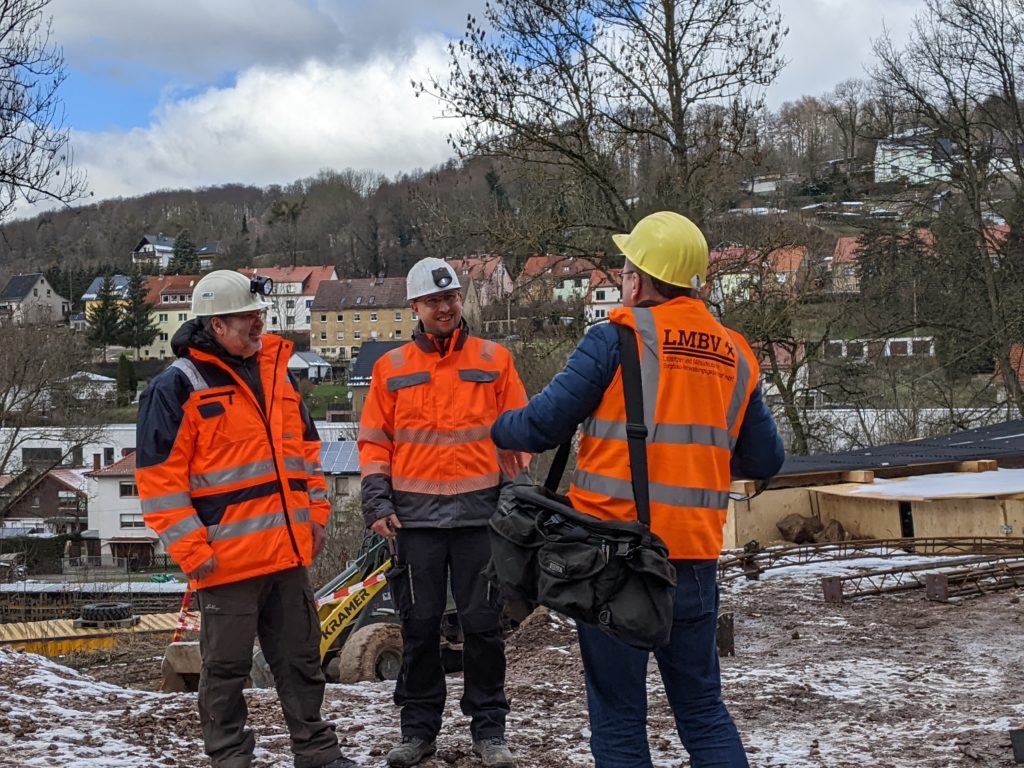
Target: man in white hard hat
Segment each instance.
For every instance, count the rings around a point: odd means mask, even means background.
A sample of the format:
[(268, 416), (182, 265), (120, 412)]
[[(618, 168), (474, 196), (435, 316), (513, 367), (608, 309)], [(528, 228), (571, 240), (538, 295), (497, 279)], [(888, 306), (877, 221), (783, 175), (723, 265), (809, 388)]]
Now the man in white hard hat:
[(263, 332), (271, 281), (221, 269), (204, 276), (193, 288), (192, 306), (196, 319), (186, 322), (171, 340), (177, 359), (154, 379), (140, 398), (135, 474), (145, 520), (190, 580), (201, 610), (200, 644), (202, 659), (198, 701), (205, 750), (215, 768), (250, 768), (256, 739), (246, 727), (247, 711), (242, 692), (252, 664), (255, 637), (271, 669), (290, 736), (295, 768), (345, 768), (356, 764), (341, 756), (333, 724), (320, 717), (325, 681), (319, 661), (320, 626), (306, 569), (321, 550), (330, 509), (319, 459), (320, 439), (287, 367), (293, 343)]
[[(491, 432), (497, 446), (539, 452), (564, 444), (581, 427), (577, 463), (568, 495), (575, 509), (601, 519), (635, 521), (638, 515), (631, 481), (624, 388), (620, 365), (621, 338), (634, 334), (639, 348), (647, 447), (651, 528), (666, 544), (678, 575), (670, 643), (654, 651), (676, 726), (693, 768), (746, 768), (748, 762), (737, 730), (723, 702), (716, 642), (718, 595), (716, 576), (729, 497), (730, 475), (751, 479), (771, 478), (783, 464), (784, 450), (772, 417), (761, 397), (757, 359), (743, 336), (715, 321), (698, 293), (706, 278), (709, 254), (704, 235), (688, 218), (665, 210), (640, 220), (630, 234), (612, 237), (625, 257), (622, 272), (623, 308), (611, 311), (608, 323), (594, 326), (581, 341), (562, 372), (524, 408), (501, 415)], [(650, 768), (652, 764), (646, 735), (648, 655), (591, 626), (577, 624), (591, 725), (591, 748), (597, 768)]]
[(462, 290), (457, 274), (446, 261), (430, 257), (414, 264), (407, 277), (407, 298), (420, 321), (411, 341), (383, 356), (374, 366), (369, 394), (361, 417), (359, 437), (363, 515), (368, 527), (385, 537), (396, 539), (398, 569), (388, 574), (392, 596), (400, 612), (404, 645), (402, 669), (396, 684), (395, 701), (401, 708), (401, 741), (385, 757), (390, 768), (409, 768), (435, 752), (446, 695), (445, 678), (439, 651), (441, 624), (451, 586), (463, 635), (464, 690), (461, 709), (469, 718), (474, 751), (488, 768), (511, 768), (516, 764), (504, 738), (508, 705), (504, 691), (505, 662), (501, 610), (482, 573), (491, 556), (487, 523), (497, 505), (502, 472), (511, 479), (528, 464), (529, 454), (496, 450), (488, 431), (498, 414), (526, 403), (525, 391), (507, 349), (472, 336), (462, 316)]

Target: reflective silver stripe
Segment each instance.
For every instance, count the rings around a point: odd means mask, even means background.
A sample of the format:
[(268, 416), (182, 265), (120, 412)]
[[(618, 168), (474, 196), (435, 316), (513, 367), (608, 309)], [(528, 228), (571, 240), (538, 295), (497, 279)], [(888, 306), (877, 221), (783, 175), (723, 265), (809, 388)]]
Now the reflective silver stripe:
[(284, 513), (280, 511), (231, 523), (208, 527), (208, 540), (212, 542), (235, 538), (262, 531), (285, 526), (286, 522)]
[(243, 465), (229, 469), (216, 471), (203, 474), (190, 476), (190, 487), (194, 490), (208, 488), (255, 478), (269, 474), (276, 474), (276, 469), (273, 461), (267, 460)]
[(395, 430), (395, 441), (405, 443), (412, 443), (424, 445), (457, 445), (489, 439), (490, 435), (490, 426), (481, 426), (449, 431), (402, 429)]
[(648, 433), (648, 442), (652, 442), (654, 431), (654, 417), (660, 383), (659, 347), (655, 320), (650, 309), (644, 308), (631, 308), (640, 338), (640, 364), (644, 406), (644, 418)]
[(327, 499), (327, 490), (320, 488), (314, 488), (309, 491), (309, 499), (312, 501), (323, 501)]
[(392, 486), (395, 491), (436, 495), (454, 495), (493, 488), (499, 485), (500, 477), (498, 473), (495, 473), (457, 480), (431, 480), (415, 478), (392, 477)]
[[(728, 491), (717, 491), (708, 489), (679, 486), (650, 482), (650, 501), (670, 506), (724, 510), (728, 508), (729, 497)], [(573, 480), (574, 484), (581, 489), (625, 501), (634, 502), (634, 497), (631, 482), (576, 469)]]
[(164, 545), (166, 549), (189, 534), (195, 531), (203, 528), (203, 523), (196, 514), (192, 514), (164, 531), (158, 534), (161, 541)]
[(483, 360), (488, 361), (492, 361), (495, 353), (495, 344), (491, 341), (484, 341), (482, 346), (480, 355)]
[(284, 460), (285, 469), (293, 471), (306, 471), (306, 463), (303, 457), (290, 456), (286, 456)]
[(361, 477), (366, 477), (375, 474), (382, 474), (390, 477), (391, 473), (391, 466), (389, 462), (371, 461), (361, 464)]
[(304, 463), (304, 469), (308, 475), (323, 475), (322, 465), (318, 462), (308, 462)]
[(192, 504), (190, 493), (173, 493), (147, 499), (141, 500), (141, 509), (144, 514), (163, 511), (185, 507), (190, 507)]
[(751, 368), (744, 354), (737, 347), (736, 351), (737, 363), (736, 379), (727, 414), (726, 420), (730, 433), (736, 433), (738, 417), (741, 409), (747, 400), (747, 392), (751, 375)]
[[(655, 425), (653, 432), (649, 436), (649, 442), (655, 443), (679, 445), (703, 445), (729, 449), (733, 447), (734, 439), (726, 430), (708, 425), (690, 424), (667, 424), (661, 423)], [(591, 418), (584, 423), (584, 434), (598, 439), (627, 440), (625, 421), (621, 422)]]
[(383, 429), (374, 427), (365, 426), (361, 425), (358, 434), (358, 440), (379, 443), (393, 443), (392, 436)]
[(298, 508), (293, 511), (293, 517), (296, 522), (302, 523), (306, 523), (310, 521), (311, 517), (309, 508)]
[(405, 358), (403, 353), (400, 348), (398, 348), (389, 353), (389, 360), (391, 364), (397, 367), (403, 364)]
[(177, 358), (169, 367), (178, 369), (184, 373), (189, 380), (194, 390), (199, 391), (210, 388), (206, 381), (192, 361), (186, 358)]

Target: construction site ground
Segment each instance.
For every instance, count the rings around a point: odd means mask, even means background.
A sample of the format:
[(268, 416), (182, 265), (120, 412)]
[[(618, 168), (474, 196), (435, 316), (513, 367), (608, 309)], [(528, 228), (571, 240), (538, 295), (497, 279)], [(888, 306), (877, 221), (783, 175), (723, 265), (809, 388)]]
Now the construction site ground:
[[(821, 576), (847, 574), (861, 567), (891, 567), (892, 561), (856, 561), (789, 566), (767, 572), (759, 581), (734, 580), (723, 586), (723, 608), (735, 614), (736, 656), (722, 659), (725, 698), (740, 728), (753, 768), (930, 768), (1015, 766), (1008, 731), (1024, 725), (1024, 591), (1009, 590), (949, 603), (928, 602), (921, 589), (828, 605), (822, 598)], [(0, 766), (146, 767), (195, 768), (207, 765), (199, 736), (194, 694), (157, 694), (162, 641), (139, 641), (111, 651), (56, 660), (10, 651), (0, 652)], [(537, 613), (509, 637), (507, 688), (511, 703), (508, 736), (522, 768), (560, 768), (593, 765), (588, 748), (588, 725), (574, 625), (557, 615)], [(397, 735), (398, 713), (391, 700), (391, 682), (329, 685), (323, 713), (335, 722), (344, 753), (362, 766), (384, 766), (384, 754)], [(291, 766), (288, 738), (273, 690), (249, 690), (250, 723), (258, 739), (256, 767)], [(451, 675), (445, 722), (437, 755), (422, 764), (427, 768), (476, 766), (465, 717), (459, 712), (460, 676)], [(676, 768), (687, 765), (653, 665), (650, 677), (650, 742), (655, 767)]]

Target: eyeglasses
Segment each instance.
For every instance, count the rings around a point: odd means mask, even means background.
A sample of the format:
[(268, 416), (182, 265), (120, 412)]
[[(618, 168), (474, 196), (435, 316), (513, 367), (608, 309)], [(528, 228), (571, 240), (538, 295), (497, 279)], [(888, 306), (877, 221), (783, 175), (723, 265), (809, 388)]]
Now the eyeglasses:
[(624, 270), (621, 272), (621, 276), (624, 281), (627, 276), (636, 276), (639, 274), (635, 271), (628, 271)]
[(432, 296), (421, 300), (426, 306), (432, 310), (436, 310), (443, 304), (453, 306), (461, 302), (462, 298), (460, 293), (456, 292), (447, 292), (438, 296)]

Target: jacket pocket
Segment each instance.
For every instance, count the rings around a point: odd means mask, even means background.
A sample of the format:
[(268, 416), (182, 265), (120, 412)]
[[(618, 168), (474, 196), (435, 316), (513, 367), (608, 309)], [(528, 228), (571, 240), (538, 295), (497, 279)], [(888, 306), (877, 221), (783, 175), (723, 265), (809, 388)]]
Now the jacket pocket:
[(393, 392), (422, 384), (428, 383), (431, 377), (429, 372), (417, 372), (407, 374), (389, 377), (387, 380), (387, 387), (389, 391)]
[(478, 369), (460, 369), (458, 372), (460, 379), (467, 382), (488, 383), (495, 382), (500, 375), (498, 371), (490, 371)]

